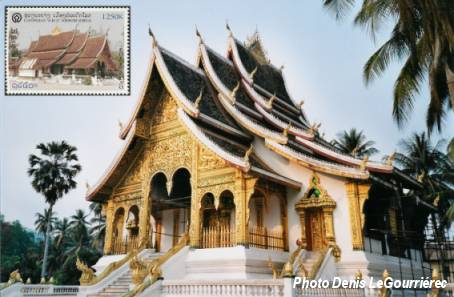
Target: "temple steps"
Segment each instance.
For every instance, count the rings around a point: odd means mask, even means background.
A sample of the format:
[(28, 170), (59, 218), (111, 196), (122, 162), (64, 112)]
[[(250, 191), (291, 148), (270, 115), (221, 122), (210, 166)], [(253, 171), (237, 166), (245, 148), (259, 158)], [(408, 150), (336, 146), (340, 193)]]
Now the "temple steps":
[(312, 271), (319, 260), (319, 259), (322, 254), (320, 251), (306, 251), (302, 257), (302, 261), (304, 266), (310, 276), (312, 272), (314, 276), (317, 273)]
[[(132, 272), (129, 268), (128, 270), (100, 291), (94, 294), (90, 294), (86, 297), (117, 297), (122, 296), (128, 292), (131, 284), (132, 284)], [(144, 256), (140, 257), (142, 260), (149, 261), (153, 260), (159, 257), (165, 253), (157, 253), (151, 250), (151, 252), (144, 255)]]

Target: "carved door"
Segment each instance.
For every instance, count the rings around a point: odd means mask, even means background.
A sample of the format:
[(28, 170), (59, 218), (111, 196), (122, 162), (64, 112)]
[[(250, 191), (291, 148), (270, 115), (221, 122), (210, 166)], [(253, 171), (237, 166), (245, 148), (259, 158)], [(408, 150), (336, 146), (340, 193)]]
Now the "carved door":
[(307, 249), (315, 251), (323, 249), (325, 245), (324, 234), (323, 214), (321, 208), (311, 209), (306, 210), (305, 221), (306, 219), (306, 229)]

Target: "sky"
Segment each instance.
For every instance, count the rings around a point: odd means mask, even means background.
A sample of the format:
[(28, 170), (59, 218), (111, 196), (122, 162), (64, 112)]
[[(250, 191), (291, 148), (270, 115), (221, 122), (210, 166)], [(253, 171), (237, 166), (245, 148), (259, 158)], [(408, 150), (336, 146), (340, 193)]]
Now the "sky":
[[(34, 153), (37, 143), (64, 140), (78, 148), (78, 153), (83, 170), (77, 178), (78, 187), (56, 203), (56, 212), (59, 217), (71, 216), (79, 208), (88, 211), (89, 203), (85, 201), (86, 184), (95, 185), (124, 143), (119, 138), (119, 121), (126, 123), (138, 99), (151, 53), (151, 41), (147, 33), (149, 24), (160, 44), (190, 62), (195, 63), (197, 42), (195, 27), (202, 33), (206, 44), (224, 54), (227, 46), (227, 33), (225, 25), (227, 19), (235, 36), (242, 40), (258, 29), (272, 63), (278, 66), (284, 65), (284, 72), (290, 92), (297, 101), (304, 99), (306, 113), (311, 122), (322, 122), (321, 130), (330, 141), (339, 131), (355, 127), (364, 131), (369, 139), (376, 141), (376, 146), (384, 155), (394, 152), (400, 139), (425, 129), (425, 110), (428, 100), (428, 93), (425, 88), (417, 100), (411, 119), (403, 129), (399, 129), (392, 119), (392, 90), (399, 64), (393, 65), (387, 73), (366, 87), (362, 77), (362, 68), (368, 57), (390, 33), (385, 30), (379, 35), (374, 43), (367, 32), (352, 25), (351, 18), (340, 22), (322, 8), (321, 1), (183, 1), (72, 1), (52, 1), (52, 5), (131, 5), (131, 96), (5, 96), (2, 83), (0, 107), (0, 211), (7, 220), (20, 220), (25, 226), (33, 228), (36, 212), (42, 212), (46, 206), (43, 198), (32, 189), (27, 172), (29, 154)], [(433, 137), (451, 139), (454, 135), (454, 117), (451, 113), (444, 126), (443, 134)], [(25, 1), (14, 1), (2, 0), (2, 5), (23, 5)], [(33, 5), (47, 5), (47, 1), (33, 1)], [(2, 6), (0, 13), (3, 19), (4, 10)], [(2, 70), (0, 78), (5, 79)]]

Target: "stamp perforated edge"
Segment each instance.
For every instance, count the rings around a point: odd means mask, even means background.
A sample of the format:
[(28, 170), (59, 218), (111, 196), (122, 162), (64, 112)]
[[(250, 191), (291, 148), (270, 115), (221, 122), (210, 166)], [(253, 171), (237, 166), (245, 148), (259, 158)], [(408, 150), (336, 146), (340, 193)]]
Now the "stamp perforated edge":
[[(112, 5), (108, 6), (102, 5), (51, 5), (20, 6), (16, 5), (12, 6), (7, 5), (4, 9), (4, 25), (5, 23), (4, 42), (5, 47), (4, 50), (4, 92), (5, 96), (130, 96), (131, 94), (131, 43), (131, 7), (128, 5)], [(8, 14), (8, 10), (16, 8), (24, 9), (31, 8), (49, 8), (53, 9), (58, 8), (69, 8), (104, 9), (126, 9), (126, 14), (127, 18), (125, 32), (125, 45), (128, 45), (126, 50), (128, 59), (125, 64), (125, 69), (127, 80), (127, 85), (125, 90), (116, 92), (108, 91), (84, 91), (76, 92), (59, 90), (61, 91), (42, 91), (24, 92), (18, 91), (11, 92), (8, 87), (9, 62), (8, 59), (8, 35), (9, 29)]]

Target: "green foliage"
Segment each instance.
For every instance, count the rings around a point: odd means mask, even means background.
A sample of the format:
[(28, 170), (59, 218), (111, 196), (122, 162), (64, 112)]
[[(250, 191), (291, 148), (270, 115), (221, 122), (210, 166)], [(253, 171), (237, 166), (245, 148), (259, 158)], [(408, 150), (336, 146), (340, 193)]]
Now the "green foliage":
[(379, 152), (374, 146), (376, 142), (372, 141), (367, 141), (366, 137), (362, 131), (357, 131), (354, 127), (348, 131), (343, 131), (337, 134), (337, 138), (334, 142), (334, 146), (344, 153), (360, 158), (373, 155)]
[(85, 76), (82, 81), (82, 84), (85, 85), (92, 85), (92, 80), (90, 76)]
[(355, 8), (358, 1), (362, 4), (356, 13), (354, 21), (355, 25), (365, 28), (369, 31), (373, 39), (382, 26), (391, 24), (393, 29), (388, 40), (373, 53), (364, 66), (364, 82), (369, 83), (386, 71), (391, 63), (397, 61), (402, 61), (403, 65), (394, 85), (393, 116), (398, 125), (401, 126), (406, 123), (413, 108), (415, 99), (426, 77), (428, 78), (430, 93), (430, 100), (427, 110), (426, 123), (429, 131), (435, 128), (441, 131), (443, 120), (450, 108), (454, 109), (454, 61), (454, 1), (450, 0), (427, 1), (419, 0), (400, 1), (396, 0), (378, 0), (374, 1), (364, 0), (360, 1), (350, 0), (323, 0), (324, 5), (328, 10), (333, 11), (338, 19), (343, 17), (350, 10)]

